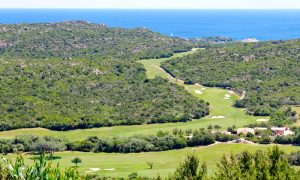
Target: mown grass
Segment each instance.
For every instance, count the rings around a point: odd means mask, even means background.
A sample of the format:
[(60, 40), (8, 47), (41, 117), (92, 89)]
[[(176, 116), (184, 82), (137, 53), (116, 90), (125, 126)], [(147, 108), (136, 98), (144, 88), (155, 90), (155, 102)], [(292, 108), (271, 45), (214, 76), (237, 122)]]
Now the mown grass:
[[(201, 91), (203, 94), (196, 94), (195, 91), (204, 88), (206, 88), (199, 85), (186, 85), (181, 81), (175, 79), (159, 68), (162, 62), (172, 58), (165, 58), (161, 59), (155, 59), (138, 61), (145, 66), (148, 79), (149, 78), (154, 78), (158, 76), (169, 79), (171, 83), (176, 83), (185, 87), (186, 90), (196, 97), (203, 99), (210, 104), (210, 115), (204, 118), (185, 123), (176, 123), (156, 124), (148, 125), (126, 126), (107, 127), (79, 130), (75, 130), (63, 132), (59, 132), (41, 128), (22, 129), (0, 132), (0, 139), (10, 139), (18, 135), (28, 134), (39, 135), (48, 135), (61, 138), (70, 141), (81, 140), (91, 136), (108, 137), (115, 137), (130, 136), (136, 134), (155, 134), (158, 130), (169, 131), (175, 128), (182, 129), (194, 129), (205, 128), (210, 125), (219, 125), (224, 129), (230, 126), (235, 125), (241, 127), (250, 123), (254, 123), (258, 119), (263, 118), (246, 115), (244, 110), (233, 107), (233, 102), (239, 98), (236, 94), (229, 94), (231, 95), (230, 99), (224, 99), (225, 95), (230, 93), (226, 90), (218, 88), (207, 88)], [(193, 51), (175, 54), (173, 57), (185, 56), (198, 50), (196, 49), (191, 50)], [(221, 119), (213, 119), (213, 116), (225, 116)]]
[[(55, 153), (55, 156), (61, 157), (61, 159), (53, 160), (53, 164), (59, 163), (62, 168), (72, 167), (73, 165), (70, 161), (75, 157), (79, 157), (83, 160), (78, 169), (80, 173), (86, 173), (91, 168), (109, 169), (113, 168), (113, 171), (103, 170), (97, 172), (98, 174), (116, 177), (127, 177), (132, 172), (136, 172), (141, 175), (152, 177), (159, 174), (165, 177), (170, 173), (175, 171), (176, 167), (182, 162), (187, 154), (195, 152), (199, 156), (200, 160), (206, 162), (210, 173), (216, 170), (216, 165), (224, 154), (228, 155), (231, 153), (237, 154), (247, 150), (251, 152), (258, 150), (266, 150), (272, 146), (270, 145), (258, 145), (236, 144), (217, 144), (211, 146), (191, 148), (161, 152), (135, 153), (130, 154), (106, 153), (95, 153), (73, 152), (63, 152)], [(294, 146), (278, 146), (287, 153), (294, 151), (299, 151), (300, 147)], [(24, 155), (26, 163), (33, 163), (32, 155)], [(149, 169), (145, 162), (153, 162), (154, 164), (153, 169)], [(7, 155), (13, 159), (17, 156), (14, 154)]]

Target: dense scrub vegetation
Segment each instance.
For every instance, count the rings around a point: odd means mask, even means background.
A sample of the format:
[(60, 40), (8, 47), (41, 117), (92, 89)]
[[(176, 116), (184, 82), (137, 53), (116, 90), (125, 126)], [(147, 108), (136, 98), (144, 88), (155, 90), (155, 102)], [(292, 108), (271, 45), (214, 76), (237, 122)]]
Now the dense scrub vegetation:
[(235, 140), (234, 142), (238, 143), (240, 142), (240, 138), (244, 138), (249, 141), (260, 144), (268, 144), (272, 143), (279, 144), (287, 144), (300, 145), (300, 128), (296, 128), (292, 130), (296, 133), (292, 135), (282, 136), (274, 135), (270, 130), (264, 131), (257, 131), (255, 135), (250, 133), (246, 135), (240, 134), (224, 134), (223, 132), (219, 131), (206, 130), (202, 129), (193, 131), (188, 130), (184, 131), (182, 130), (174, 129), (172, 133), (159, 131), (156, 136), (152, 135), (137, 135), (129, 137), (123, 138), (106, 138), (90, 137), (85, 140), (68, 143), (66, 143), (67, 149), (72, 151), (95, 152), (105, 152), (112, 153), (110, 152), (125, 153), (141, 152), (158, 151), (165, 151), (175, 149), (181, 149), (187, 147), (207, 146), (216, 142), (227, 142)]
[[(285, 125), (289, 125), (294, 124), (297, 120), (297, 115), (296, 111), (292, 111), (291, 107), (287, 107), (289, 108), (283, 108), (280, 110), (276, 111), (271, 114), (271, 118), (269, 122), (270, 124), (271, 125), (279, 127), (284, 127)], [(285, 110), (282, 110), (283, 109)]]
[(42, 154), (43, 152), (48, 153), (52, 155), (56, 152), (60, 151), (64, 151), (67, 148), (64, 142), (60, 139), (47, 136), (43, 137), (31, 135), (24, 135), (22, 136), (16, 136), (14, 139), (10, 140), (0, 140), (0, 153), (6, 154), (9, 153), (30, 152), (38, 154)]
[(110, 152), (125, 153), (159, 151), (165, 151), (175, 149), (181, 149), (187, 147), (192, 147), (212, 144), (218, 141), (226, 142), (237, 138), (237, 135), (227, 135), (220, 133), (216, 133), (214, 134), (209, 131), (202, 130), (190, 131), (186, 131), (174, 129), (173, 133), (159, 131), (156, 135), (133, 135), (135, 136), (121, 138), (121, 137), (108, 138), (90, 137), (85, 140), (72, 142), (65, 142), (56, 138), (35, 136), (33, 135), (28, 135), (18, 136), (11, 140), (0, 140), (0, 153), (29, 152), (41, 154), (44, 151), (53, 155), (55, 152), (67, 150), (71, 151), (94, 152), (105, 152), (112, 153)]
[[(108, 139), (93, 137), (91, 137), (86, 140), (67, 144), (69, 150), (75, 151), (94, 152), (105, 152), (112, 153), (110, 152), (125, 153), (131, 153), (157, 151), (165, 151), (175, 149), (181, 149), (187, 147), (193, 147), (203, 145), (207, 145), (215, 143), (216, 136), (206, 131), (195, 131), (192, 137), (188, 138), (182, 134), (178, 134), (176, 135), (167, 133), (159, 132), (158, 136), (144, 135), (138, 135), (127, 138), (118, 138)], [(221, 135), (221, 136), (228, 141), (233, 139), (233, 136)]]
[(72, 21), (70, 22), (54, 23), (3, 25), (0, 26), (0, 54), (10, 57), (50, 58), (55, 57), (66, 58), (91, 56), (100, 57), (112, 56), (122, 58), (143, 58), (164, 57), (169, 56), (176, 52), (186, 51), (192, 48), (195, 44), (193, 42), (179, 38), (170, 38), (143, 28), (130, 29), (115, 28), (111, 28), (101, 24), (95, 24), (83, 21)]
[(143, 58), (152, 58), (169, 56), (173, 53), (187, 50), (196, 44), (190, 41), (177, 38), (171, 38), (143, 29), (137, 29), (129, 30), (117, 28), (109, 28), (103, 25), (93, 24), (85, 22), (68, 22), (64, 23), (5, 25), (0, 25), (0, 130), (33, 127), (43, 127), (56, 130), (66, 130), (78, 128), (86, 128), (119, 125), (126, 125), (150, 123), (181, 122), (188, 121), (193, 118), (200, 118), (208, 114), (208, 104), (189, 95), (183, 88), (159, 78), (152, 80), (146, 80), (145, 69), (134, 61)]
[(242, 108), (247, 108), (249, 113), (256, 115), (270, 115), (274, 110), (286, 105), (300, 105), (300, 52), (299, 50), (300, 40), (291, 40), (289, 41), (261, 42), (262, 43), (231, 43), (212, 47), (205, 50), (201, 50), (194, 54), (188, 56), (170, 60), (163, 63), (163, 67), (174, 76), (185, 81), (185, 83), (199, 83), (211, 87), (215, 86), (225, 88), (231, 88), (241, 94), (246, 90), (246, 95), (244, 99), (236, 102), (234, 106)]
[(191, 96), (181, 87), (168, 83), (163, 79), (146, 80), (145, 71), (139, 64), (131, 63), (125, 63), (111, 59), (99, 61), (93, 60), (81, 59), (79, 60), (8, 60), (0, 62), (0, 94), (1, 92), (0, 102), (1, 130), (29, 127), (43, 127), (56, 130), (65, 130), (77, 128), (85, 128), (118, 125), (125, 125), (149, 123), (157, 123), (187, 121), (193, 118), (201, 118), (209, 112), (206, 103)]

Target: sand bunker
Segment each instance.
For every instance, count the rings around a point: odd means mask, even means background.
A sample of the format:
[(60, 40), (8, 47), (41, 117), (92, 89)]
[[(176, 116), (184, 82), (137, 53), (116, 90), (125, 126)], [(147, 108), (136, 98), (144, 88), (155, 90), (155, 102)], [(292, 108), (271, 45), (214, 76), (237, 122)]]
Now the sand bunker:
[(225, 116), (212, 116), (211, 119), (221, 119), (225, 118)]
[(116, 169), (112, 168), (108, 168), (110, 169), (105, 169), (103, 170), (110, 171), (114, 171)]
[(89, 170), (84, 172), (90, 173), (99, 171), (103, 170), (108, 171), (113, 171), (116, 169), (112, 168), (105, 169), (95, 168), (89, 168)]
[(195, 93), (198, 94), (202, 94), (204, 92), (201, 92), (205, 90), (208, 89), (204, 87), (199, 90), (195, 90)]
[(265, 122), (269, 121), (269, 119), (257, 119), (257, 122)]
[(89, 168), (89, 171), (85, 171), (88, 173), (95, 172), (102, 170), (99, 168)]
[(201, 90), (195, 90), (195, 93), (198, 94), (202, 94)]
[(98, 168), (89, 168), (89, 170), (95, 172), (96, 171), (100, 171), (102, 169)]
[(225, 94), (224, 100), (225, 99), (227, 100), (230, 99), (231, 95), (229, 94)]

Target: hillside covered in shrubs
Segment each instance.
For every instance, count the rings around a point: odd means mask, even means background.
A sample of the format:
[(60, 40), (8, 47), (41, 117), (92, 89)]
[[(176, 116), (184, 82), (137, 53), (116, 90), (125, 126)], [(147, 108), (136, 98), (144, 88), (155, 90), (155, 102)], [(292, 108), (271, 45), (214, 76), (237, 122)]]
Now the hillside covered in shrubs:
[(162, 66), (174, 76), (185, 81), (185, 83), (199, 83), (205, 86), (214, 87), (231, 88), (241, 94), (246, 90), (246, 95), (244, 99), (236, 102), (234, 106), (248, 109), (248, 113), (256, 115), (270, 115), (274, 110), (286, 105), (300, 105), (300, 49), (299, 51), (300, 40), (291, 40), (289, 41), (259, 42), (260, 43), (230, 43), (214, 46), (185, 57), (174, 59), (164, 62)]
[(197, 99), (188, 94), (182, 87), (169, 83), (163, 79), (147, 80), (144, 67), (134, 61), (145, 58), (155, 58), (169, 56), (175, 52), (185, 51), (198, 45), (194, 42), (181, 39), (168, 37), (143, 29), (130, 29), (110, 28), (102, 25), (79, 21), (75, 22), (37, 24), (0, 25), (0, 130), (34, 127), (43, 127), (56, 130), (66, 130), (78, 128), (87, 128), (120, 125), (127, 125), (151, 123), (180, 122), (188, 121), (194, 118), (200, 118), (208, 114), (208, 105), (203, 101)]
[(169, 56), (176, 52), (186, 51), (192, 48), (195, 44), (195, 42), (178, 38), (170, 38), (143, 28), (129, 29), (107, 27), (107, 25), (90, 23), (85, 21), (69, 21), (71, 22), (51, 23), (29, 24), (16, 24), (0, 25), (0, 54), (9, 57), (49, 58), (58, 57), (67, 58), (93, 56), (98, 57), (109, 57), (111, 56), (121, 58), (155, 58)]

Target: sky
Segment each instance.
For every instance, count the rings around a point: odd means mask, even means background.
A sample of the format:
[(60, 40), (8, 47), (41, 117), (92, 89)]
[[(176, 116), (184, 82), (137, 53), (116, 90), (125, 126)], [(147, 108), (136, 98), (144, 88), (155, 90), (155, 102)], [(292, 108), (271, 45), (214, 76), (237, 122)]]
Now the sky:
[(0, 0), (0, 8), (65, 8), (88, 9), (300, 9), (300, 0)]

